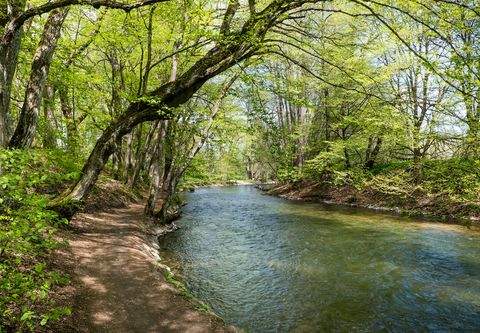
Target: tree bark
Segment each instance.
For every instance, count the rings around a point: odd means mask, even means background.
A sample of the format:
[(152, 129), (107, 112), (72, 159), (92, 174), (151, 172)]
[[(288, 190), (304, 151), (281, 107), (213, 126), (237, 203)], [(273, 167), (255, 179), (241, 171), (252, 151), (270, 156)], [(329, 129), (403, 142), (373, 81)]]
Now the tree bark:
[(60, 86), (58, 90), (59, 92), (60, 105), (66, 126), (66, 140), (67, 148), (71, 154), (76, 155), (80, 148), (80, 140), (78, 131), (78, 127), (80, 123), (84, 120), (86, 116), (85, 113), (81, 118), (75, 117), (75, 105), (73, 99), (69, 97), (68, 91), (68, 87), (64, 86)]
[(159, 122), (154, 122), (148, 133), (143, 149), (137, 156), (136, 162), (134, 167), (133, 172), (127, 184), (128, 186), (132, 187), (136, 186), (139, 179), (142, 168), (144, 169), (145, 161), (146, 163), (148, 157), (154, 154), (151, 151), (153, 146), (151, 143), (158, 127)]
[(44, 119), (43, 130), (43, 141), (42, 143), (44, 148), (57, 148), (55, 129), (53, 125), (55, 123), (54, 118), (54, 105), (55, 91), (53, 86), (47, 84), (45, 88), (45, 94), (43, 106)]
[(166, 133), (165, 124), (164, 122), (160, 122), (157, 133), (155, 150), (153, 156), (154, 162), (152, 165), (152, 169), (151, 182), (149, 188), (149, 194), (145, 208), (144, 213), (148, 216), (153, 216), (155, 212), (155, 207), (158, 197), (158, 193), (161, 186), (162, 181), (165, 174), (165, 165), (164, 161), (165, 157), (164, 145), (164, 141)]
[[(18, 55), (20, 48), (23, 30), (19, 28), (12, 34), (12, 38), (9, 44), (2, 47), (0, 47), (0, 147), (5, 147), (8, 143), (9, 138), (11, 134), (10, 103), (11, 92), (12, 84), (18, 61)], [(0, 26), (6, 26), (8, 22), (22, 12), (25, 6), (26, 1), (22, 0), (16, 0), (18, 1), (3, 2), (0, 8), (2, 13), (0, 17)]]
[(68, 12), (68, 8), (53, 10), (49, 16), (45, 25), (43, 33), (33, 59), (29, 81), (28, 81), (22, 108), (17, 126), (9, 144), (9, 148), (26, 148), (32, 145), (37, 125), (39, 110), (51, 61), (58, 41), (64, 20)]
[(366, 170), (371, 170), (375, 164), (378, 155), (382, 144), (382, 138), (378, 137), (376, 138), (370, 137), (366, 153), (364, 168)]
[(0, 146), (4, 147), (7, 145), (11, 132), (10, 106), (11, 92), (12, 85), (17, 65), (19, 51), (21, 42), (22, 30), (18, 30), (15, 34), (12, 41), (8, 48), (4, 57), (0, 61), (4, 63), (0, 65), (1, 72), (0, 75), (1, 76), (0, 91)]

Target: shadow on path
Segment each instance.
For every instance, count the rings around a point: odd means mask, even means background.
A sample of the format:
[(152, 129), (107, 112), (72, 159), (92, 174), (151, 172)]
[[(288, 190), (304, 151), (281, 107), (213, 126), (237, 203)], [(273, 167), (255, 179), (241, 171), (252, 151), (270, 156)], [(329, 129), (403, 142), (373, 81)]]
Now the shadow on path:
[(80, 214), (72, 220), (73, 234), (69, 241), (74, 262), (74, 281), (80, 289), (75, 300), (75, 322), (72, 331), (91, 332), (224, 332), (225, 328), (218, 319), (194, 309), (195, 306), (178, 293), (155, 268), (156, 258), (149, 244), (142, 217), (143, 205), (133, 204), (128, 207), (115, 209), (107, 213)]

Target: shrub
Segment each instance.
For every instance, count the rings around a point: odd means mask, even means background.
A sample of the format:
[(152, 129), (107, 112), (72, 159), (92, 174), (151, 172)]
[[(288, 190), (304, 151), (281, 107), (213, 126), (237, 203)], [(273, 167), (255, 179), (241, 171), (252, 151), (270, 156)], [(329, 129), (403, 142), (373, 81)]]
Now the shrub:
[(61, 245), (55, 236), (58, 226), (64, 224), (66, 220), (59, 218), (56, 213), (46, 208), (48, 194), (53, 194), (67, 182), (77, 177), (79, 166), (70, 161), (76, 160), (62, 152), (38, 150), (22, 151), (0, 150), (0, 329), (37, 331), (42, 327), (70, 313), (70, 309), (57, 305), (49, 296), (56, 287), (68, 283), (68, 278), (55, 270), (49, 262), (49, 255)]
[(441, 192), (467, 200), (478, 200), (480, 187), (480, 161), (476, 160), (459, 158), (453, 158), (446, 160), (429, 160), (424, 162), (422, 166), (422, 178), (425, 186), (430, 192), (435, 193)]
[(319, 180), (323, 178), (326, 174), (331, 174), (336, 171), (340, 171), (344, 158), (341, 154), (334, 151), (325, 151), (320, 153), (314, 158), (306, 162), (304, 167), (304, 171), (307, 178), (314, 180)]

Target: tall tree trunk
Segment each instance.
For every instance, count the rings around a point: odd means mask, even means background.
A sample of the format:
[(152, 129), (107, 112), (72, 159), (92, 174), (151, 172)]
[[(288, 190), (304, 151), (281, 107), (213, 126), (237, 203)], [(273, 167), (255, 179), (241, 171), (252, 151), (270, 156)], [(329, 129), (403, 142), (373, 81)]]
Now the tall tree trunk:
[(158, 128), (159, 123), (158, 121), (153, 123), (151, 127), (147, 136), (146, 142), (142, 151), (137, 156), (137, 160), (132, 174), (127, 185), (131, 187), (135, 186), (139, 180), (140, 174), (143, 167), (145, 170), (145, 165), (148, 157), (152, 155), (151, 151), (153, 146), (152, 143), (153, 138)]
[(372, 169), (375, 164), (378, 155), (382, 144), (383, 139), (379, 137), (375, 138), (371, 137), (370, 136), (365, 156), (365, 160), (364, 169), (368, 170)]
[[(152, 180), (150, 183), (149, 196), (145, 210), (146, 215), (153, 216), (155, 213), (155, 206), (160, 188), (164, 194), (161, 211), (167, 206), (170, 198), (170, 193), (164, 191), (166, 190), (165, 185), (166, 179), (170, 179), (172, 170), (173, 157), (171, 137), (174, 133), (171, 133), (171, 123), (167, 120), (161, 122), (159, 135), (157, 138), (157, 150), (158, 154), (154, 158), (152, 166)], [(178, 56), (175, 54), (172, 58), (172, 64), (171, 69), (170, 82), (174, 82), (177, 78), (178, 66)], [(174, 52), (181, 46), (181, 41), (177, 40), (174, 44)], [(162, 169), (162, 174), (160, 177), (160, 169)]]
[(68, 12), (68, 8), (62, 8), (51, 12), (46, 22), (42, 36), (33, 59), (29, 81), (28, 81), (23, 104), (18, 123), (8, 147), (15, 148), (21, 148), (30, 147), (33, 142), (34, 137), (38, 120), (39, 110), (51, 61), (56, 47), (64, 20)]
[[(18, 61), (18, 54), (20, 49), (23, 30), (21, 27), (20, 29), (16, 30), (10, 43), (4, 47), (0, 47), (0, 147), (5, 147), (8, 143), (11, 132), (10, 105), (12, 84)], [(26, 0), (19, 0), (15, 1), (6, 1), (1, 4), (0, 7), (3, 16), (0, 17), (0, 23), (3, 27), (13, 18), (23, 11), (26, 3)]]
[(419, 183), (421, 179), (422, 169), (421, 160), (422, 162), (423, 155), (420, 148), (416, 146), (413, 150), (413, 168), (412, 173), (415, 184)]
[(164, 144), (165, 135), (166, 135), (165, 123), (161, 122), (158, 128), (157, 132), (155, 150), (153, 156), (154, 162), (152, 165), (151, 182), (149, 188), (149, 193), (147, 201), (144, 212), (148, 216), (154, 216), (156, 203), (158, 199), (158, 192), (161, 187), (164, 175), (165, 175), (165, 165), (164, 161), (165, 157)]
[(59, 92), (60, 105), (66, 126), (66, 140), (67, 148), (70, 153), (74, 155), (78, 154), (80, 150), (80, 139), (78, 129), (79, 125), (86, 119), (87, 115), (86, 112), (79, 117), (76, 116), (75, 111), (75, 102), (73, 96), (71, 99), (68, 93), (68, 87), (64, 86), (60, 86), (58, 90)]
[(123, 167), (124, 171), (123, 178), (126, 184), (128, 182), (128, 178), (129, 174), (133, 171), (134, 164), (133, 163), (133, 140), (132, 133), (130, 133), (126, 135), (126, 141), (124, 154), (123, 159), (124, 164)]
[(45, 93), (43, 107), (44, 116), (43, 133), (43, 148), (57, 148), (56, 138), (54, 124), (55, 123), (54, 118), (54, 107), (55, 91), (52, 85), (47, 84), (45, 88)]
[(467, 156), (474, 157), (480, 157), (480, 117), (478, 109), (480, 102), (475, 100), (472, 96), (464, 96), (464, 103), (466, 107), (466, 120), (468, 128), (467, 133), (466, 140), (466, 152)]

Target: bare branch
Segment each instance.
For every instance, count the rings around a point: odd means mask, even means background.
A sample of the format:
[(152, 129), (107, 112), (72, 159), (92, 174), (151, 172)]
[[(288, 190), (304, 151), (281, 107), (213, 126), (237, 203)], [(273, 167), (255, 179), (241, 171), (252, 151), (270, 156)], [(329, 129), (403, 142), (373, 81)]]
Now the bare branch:
[(231, 24), (233, 20), (235, 14), (239, 7), (239, 0), (229, 0), (229, 3), (226, 10), (222, 24), (220, 29), (220, 33), (224, 35), (229, 33), (230, 31)]

